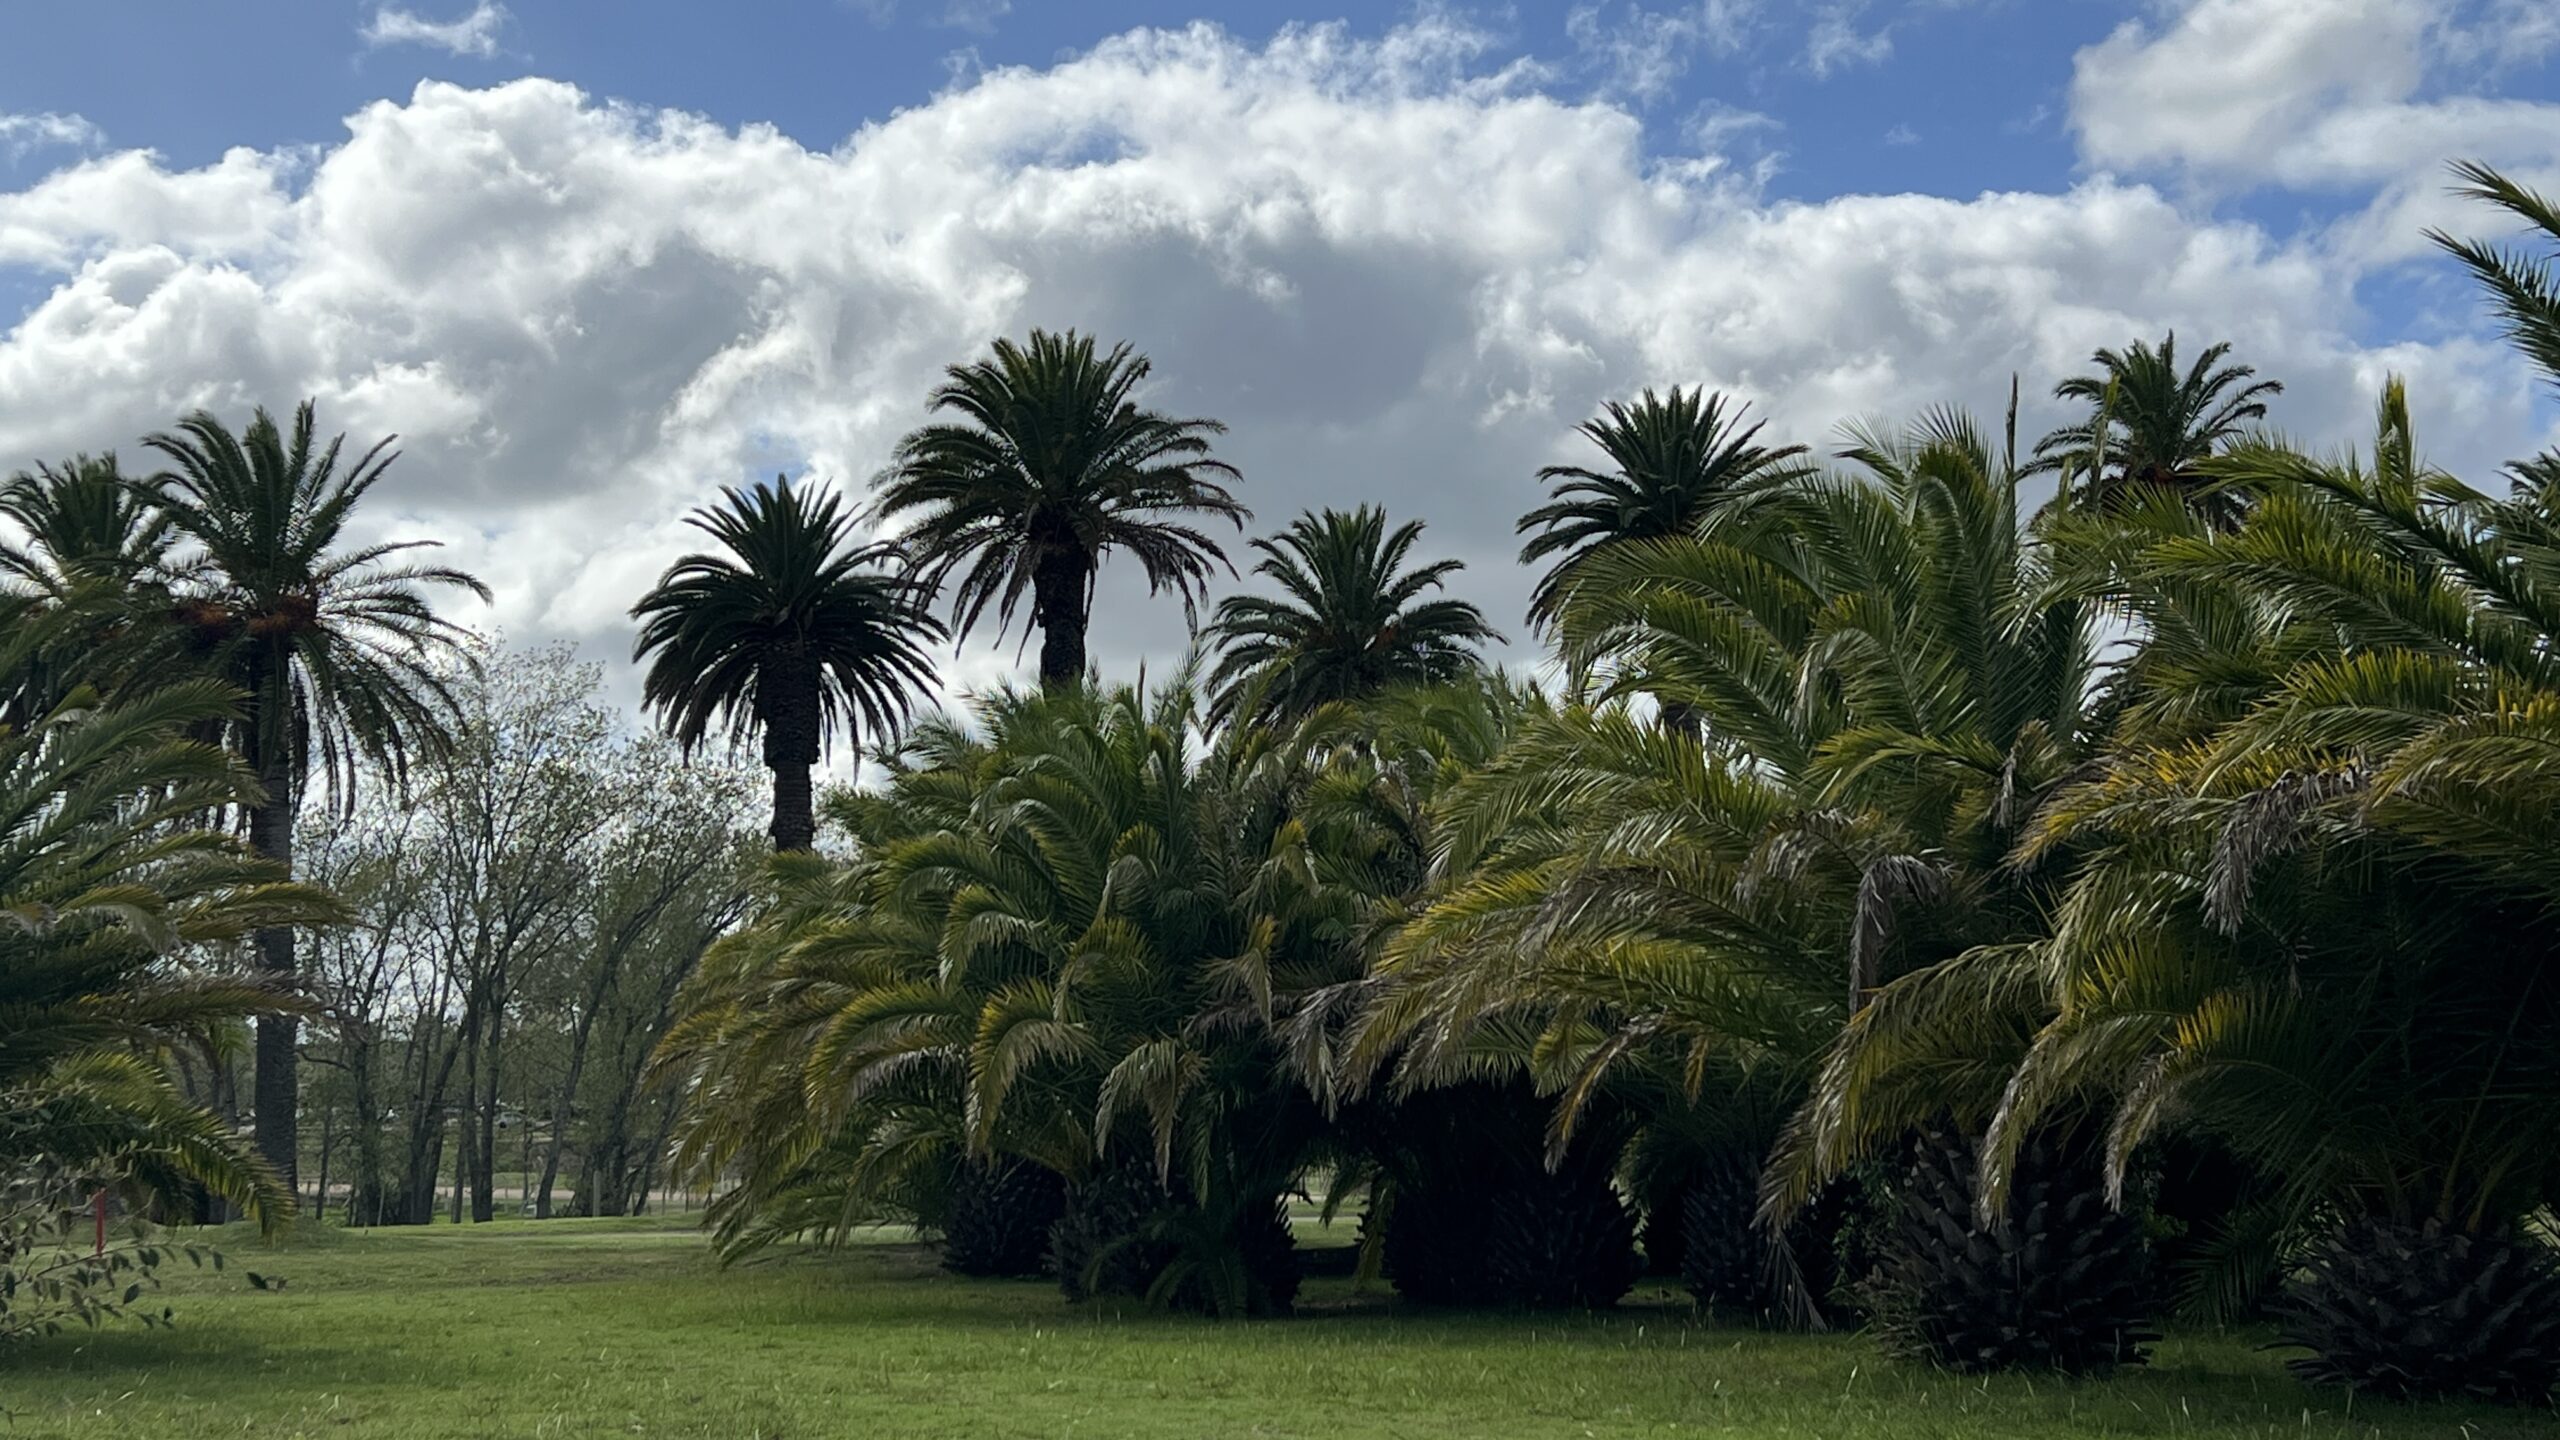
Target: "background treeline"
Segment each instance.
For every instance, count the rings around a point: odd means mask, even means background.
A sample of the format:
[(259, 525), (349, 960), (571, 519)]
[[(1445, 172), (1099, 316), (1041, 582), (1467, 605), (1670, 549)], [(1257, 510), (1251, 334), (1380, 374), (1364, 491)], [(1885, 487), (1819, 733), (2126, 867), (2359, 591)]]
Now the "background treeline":
[(746, 910), (757, 850), (752, 783), (734, 766), (680, 763), (667, 742), (633, 733), (598, 699), (599, 670), (558, 649), (491, 653), (460, 682), (453, 741), (402, 795), (375, 792), (347, 813), (306, 813), (299, 841), (305, 875), (349, 904), (356, 923), (314, 935), (305, 964), (323, 1022), (305, 1035), (304, 1174), (354, 1224), (424, 1223), (440, 1205), (483, 1222), (496, 1213), (630, 1214), (662, 1184), (672, 1101), (642, 1073), (682, 982), (704, 947)]

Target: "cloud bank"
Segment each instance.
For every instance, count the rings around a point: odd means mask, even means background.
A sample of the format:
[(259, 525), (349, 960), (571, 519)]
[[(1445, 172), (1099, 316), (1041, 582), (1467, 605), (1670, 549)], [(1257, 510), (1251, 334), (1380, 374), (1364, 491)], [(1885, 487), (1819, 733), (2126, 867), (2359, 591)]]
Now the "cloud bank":
[[(2178, 116), (2151, 120), (2107, 86), (2183, 86), (2176, 63), (2234, 0), (2205, 1), (2106, 41), (2120, 83), (2086, 61), (2073, 112), (2097, 168), (2069, 189), (1950, 198), (1882, 194), (1777, 204), (1719, 154), (1651, 155), (1629, 108), (1559, 101), (1462, 23), (1427, 19), (1371, 41), (1312, 26), (1251, 46), (1209, 26), (1125, 35), (1045, 70), (992, 70), (818, 152), (774, 132), (608, 101), (541, 79), (476, 90), (435, 83), (350, 116), (344, 141), (312, 152), (234, 151), (205, 168), (172, 171), (146, 152), (97, 155), (0, 197), (0, 264), (35, 268), (52, 288), (0, 342), (0, 466), (123, 443), (201, 403), (232, 415), (314, 394), (329, 428), (403, 437), (380, 519), (400, 534), (435, 534), (499, 592), (491, 621), (517, 637), (570, 636), (604, 657), (627, 652), (627, 605), (688, 542), (680, 517), (722, 483), (803, 468), (861, 493), (944, 365), (1037, 324), (1130, 339), (1155, 359), (1158, 404), (1223, 419), (1261, 530), (1309, 506), (1374, 500), (1429, 521), (1426, 547), (1470, 561), (1457, 586), (1514, 634), (1529, 578), (1509, 560), (1538, 465), (1577, 453), (1570, 429), (1605, 399), (1668, 383), (1709, 383), (1750, 397), (1780, 433), (1818, 443), (1839, 419), (1956, 402), (1991, 411), (2023, 375), (2030, 435), (2055, 416), (2037, 397), (2098, 347), (2166, 330), (2222, 339), (2286, 385), (2285, 428), (2322, 441), (2357, 437), (2383, 375), (2405, 372), (2434, 458), (2476, 473), (2542, 443), (2527, 377), (2477, 325), (2386, 343), (2360, 339), (2358, 285), (2381, 253), (2220, 218), (2184, 193), (2193, 176), (2258, 166), (2313, 176), (2344, 140), (2316, 138), (2380, 107), (2457, 105), (2320, 65), (2317, 39), (2269, 37), (2305, 74), (2293, 91), (2231, 100), (2230, 126), (2315, 138), (2251, 150)], [(1092, 639), (1113, 673), (1180, 653), (1183, 617), (1119, 566), (1105, 580)], [(979, 635), (951, 668), (959, 687), (1017, 673), (1015, 646)], [(2390, 0), (2326, 0), (2390, 26), (2406, 18)]]

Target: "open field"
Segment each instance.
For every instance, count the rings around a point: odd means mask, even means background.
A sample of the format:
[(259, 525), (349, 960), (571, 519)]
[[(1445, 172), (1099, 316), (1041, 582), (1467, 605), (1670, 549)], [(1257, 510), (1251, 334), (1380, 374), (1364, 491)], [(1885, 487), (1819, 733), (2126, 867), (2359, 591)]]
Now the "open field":
[[(558, 1221), (422, 1231), (326, 1232), (271, 1249), (235, 1236), (226, 1275), (172, 1279), (178, 1329), (70, 1334), (0, 1358), (0, 1433), (10, 1437), (354, 1436), (1085, 1437), (1601, 1437), (1687, 1434), (1744, 1437), (2483, 1437), (2554, 1434), (2553, 1418), (2488, 1410), (2378, 1406), (2294, 1385), (2254, 1338), (2173, 1337), (2150, 1371), (2099, 1384), (2023, 1378), (1972, 1380), (1881, 1362), (1858, 1336), (1770, 1336), (1697, 1327), (1657, 1289), (1607, 1317), (1418, 1314), (1351, 1293), (1347, 1280), (1311, 1281), (1305, 1313), (1293, 1320), (1234, 1325), (1063, 1305), (1048, 1284), (961, 1281), (940, 1274), (923, 1248), (888, 1237), (831, 1257), (799, 1257), (722, 1272), (681, 1221)], [(241, 1269), (285, 1276), (282, 1291), (250, 1290)]]

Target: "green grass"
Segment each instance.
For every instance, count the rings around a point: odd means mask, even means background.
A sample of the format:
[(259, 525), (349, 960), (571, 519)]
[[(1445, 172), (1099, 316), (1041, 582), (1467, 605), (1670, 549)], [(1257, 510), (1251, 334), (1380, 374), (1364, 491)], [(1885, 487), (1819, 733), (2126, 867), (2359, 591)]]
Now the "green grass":
[[(1063, 1304), (1047, 1284), (959, 1281), (936, 1272), (927, 1251), (889, 1238), (833, 1256), (803, 1256), (720, 1271), (696, 1235), (669, 1222), (554, 1220), (428, 1231), (325, 1232), (272, 1248), (234, 1238), (226, 1274), (171, 1280), (178, 1329), (83, 1331), (0, 1354), (0, 1437), (356, 1436), (1103, 1437), (1784, 1437), (2479, 1437), (2560, 1433), (2549, 1414), (2373, 1405), (2298, 1386), (2248, 1340), (2181, 1336), (2164, 1344), (2152, 1368), (2104, 1383), (2013, 1377), (1984, 1381), (1880, 1362), (1858, 1336), (1772, 1336), (1697, 1327), (1656, 1291), (1606, 1318), (1418, 1314), (1350, 1294), (1347, 1280), (1311, 1283), (1306, 1313), (1293, 1320), (1229, 1325)], [(286, 1277), (282, 1291), (252, 1291), (241, 1269)]]

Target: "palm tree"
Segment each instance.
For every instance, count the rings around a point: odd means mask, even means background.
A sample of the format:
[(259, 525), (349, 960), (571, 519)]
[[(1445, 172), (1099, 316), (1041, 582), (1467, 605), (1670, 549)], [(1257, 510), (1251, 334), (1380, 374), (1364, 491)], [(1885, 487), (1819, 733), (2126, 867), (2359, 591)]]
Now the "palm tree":
[(35, 657), (18, 673), (22, 691), (0, 699), (0, 714), (23, 722), (59, 703), (74, 678), (106, 691), (117, 680), (157, 670), (140, 659), (165, 634), (160, 626), (132, 622), (166, 609), (161, 570), (173, 540), (168, 520), (153, 504), (147, 491), (122, 476), (114, 456), (78, 456), (59, 465), (42, 464), (0, 482), (0, 514), (20, 533), (0, 539), (0, 604), (16, 614), (71, 609), (82, 615), (81, 624), (59, 632), (59, 654)]
[[(181, 1097), (163, 1061), (173, 1049), (204, 1046), (221, 1027), (294, 1007), (272, 977), (181, 964), (183, 949), (232, 942), (259, 926), (332, 921), (340, 911), (322, 895), (284, 882), (280, 867), (248, 853), (233, 837), (198, 827), (206, 813), (257, 803), (258, 786), (234, 757), (187, 734), (237, 714), (223, 685), (197, 679), (163, 686), (131, 700), (110, 702), (83, 688), (23, 726), (0, 727), (0, 911), (11, 918), (0, 926), (0, 1175), (125, 1188), (139, 1203), (200, 1184), (271, 1225), (292, 1213), (293, 1190), (214, 1116)], [(0, 644), (0, 679), (11, 679), (78, 620), (56, 611), (29, 619)]]
[[(1762, 1292), (1766, 1237), (1753, 1231), (1757, 1173), (1844, 1026), (1884, 984), (1981, 946), (2008, 947), (2039, 936), (2058, 873), (2010, 866), (2009, 851), (2040, 797), (2071, 780), (2100, 737), (2091, 678), (2100, 636), (2090, 608), (2055, 589), (2044, 544), (2019, 518), (2017, 465), (1961, 415), (1940, 413), (1907, 433), (1854, 432), (1844, 454), (1864, 475), (1801, 475), (1739, 495), (1695, 535), (1619, 544), (1589, 559), (1556, 625), (1567, 666), (1599, 681), (1593, 702), (1529, 723), (1504, 755), (1459, 786), (1446, 808), (1445, 890), (1388, 945), (1376, 996), (1350, 1049), (1356, 1065), (1394, 1060), (1403, 1075), (1463, 1074), (1505, 1045), (1560, 1097), (1559, 1136), (1618, 1105), (1643, 1116), (1645, 1152), (1688, 1149), (1689, 1279), (1704, 1301), (1765, 1310), (1792, 1297)], [(1961, 1363), (2110, 1364), (2130, 1346), (2117, 1287), (2131, 1254), (2091, 1264), (2086, 1309), (1970, 1348), (1914, 1330), (1905, 1341)], [(1970, 1314), (2011, 1314), (2028, 1286), (2060, 1277), (2024, 1224), (1979, 1236), (1995, 1266), (1912, 1265), (1910, 1273), (1965, 1296)], [(1968, 1127), (1985, 1121), (2019, 1047), (1950, 1057), (1919, 1119), (1952, 1102)], [(1705, 721), (1706, 744), (1637, 723), (1616, 700), (1639, 694), (1690, 707)], [(1973, 1198), (1927, 1192), (1932, 1233), (1969, 1233)], [(2065, 1246), (2126, 1238), (2092, 1225)]]
[(2244, 501), (2237, 490), (2207, 487), (2198, 468), (2267, 414), (2267, 398), (2283, 393), (2280, 381), (2254, 379), (2254, 367), (2222, 363), (2232, 348), (2225, 342), (2207, 347), (2183, 373), (2178, 369), (2174, 331), (2156, 348), (2137, 340), (2124, 352), (2101, 348), (2092, 357), (2100, 373), (2069, 378), (2055, 386), (2055, 397), (2088, 405), (2088, 418), (2053, 431), (2035, 445), (2036, 469), (2062, 472), (2066, 491), (2077, 484), (2093, 503), (2109, 507), (2122, 503), (2127, 490), (2138, 488), (2176, 492), (2225, 529), (2235, 523)]
[(1389, 531), (1384, 510), (1364, 505), (1351, 512), (1332, 510), (1302, 515), (1279, 535), (1250, 542), (1266, 556), (1253, 569), (1277, 583), (1281, 596), (1238, 595), (1222, 600), (1209, 636), (1221, 653), (1210, 677), (1214, 715), (1223, 720), (1242, 715), (1258, 721), (1297, 719), (1328, 702), (1368, 697), (1391, 687), (1435, 684), (1456, 678), (1480, 663), (1479, 644), (1502, 640), (1473, 605), (1453, 599), (1423, 599), (1464, 565), (1453, 559), (1405, 568), (1423, 525), (1411, 520)]
[(633, 659), (649, 661), (642, 696), (688, 753), (716, 729), (736, 739), (761, 731), (764, 763), (773, 774), (772, 837), (777, 851), (807, 851), (814, 842), (811, 771), (838, 728), (886, 733), (905, 721), (915, 695), (932, 690), (936, 674), (920, 643), (939, 641), (945, 632), (922, 610), (913, 584), (869, 568), (887, 553), (885, 547), (850, 545), (850, 521), (834, 494), (813, 495), (780, 478), (748, 492), (726, 487), (723, 505), (699, 509), (688, 521), (718, 541), (727, 554), (692, 553), (676, 561), (630, 612), (642, 624)]
[(56, 597), (86, 579), (125, 583), (158, 567), (173, 541), (168, 520), (153, 504), (148, 492), (123, 476), (113, 453), (98, 456), (80, 455), (58, 465), (42, 464), (0, 482), (0, 513), (22, 533), (17, 539), (0, 539), (0, 578), (33, 592)]
[(1153, 591), (1176, 590), (1189, 613), (1213, 566), (1226, 563), (1221, 547), (1184, 518), (1202, 514), (1242, 524), (1251, 515), (1219, 481), (1237, 476), (1235, 468), (1210, 456), (1210, 439), (1225, 428), (1212, 420), (1175, 418), (1141, 406), (1130, 398), (1151, 367), (1125, 343), (1100, 356), (1091, 337), (1034, 330), (1024, 345), (998, 339), (992, 359), (951, 366), (929, 405), (958, 419), (924, 426), (902, 440), (875, 506), (880, 518), (914, 517), (906, 543), (933, 589), (958, 572), (951, 613), (963, 636), (993, 607), (1000, 629), (1009, 629), (1026, 591), (1031, 595), (1030, 623), (1043, 633), (1038, 673), (1045, 688), (1079, 684), (1085, 676), (1087, 626), (1098, 567), (1114, 548), (1136, 555)]
[[(203, 409), (145, 441), (174, 467), (147, 483), (180, 544), (169, 567), (179, 641), (198, 670), (232, 687), (241, 697), (239, 712), (223, 728), (263, 790), (247, 817), (251, 847), (291, 875), (295, 817), (315, 766), (333, 798), (353, 795), (359, 766), (368, 764), (400, 784), (412, 754), (442, 745), (453, 706), (447, 672), (467, 631), (430, 608), (432, 592), (452, 589), (487, 600), (488, 588), (463, 571), (405, 560), (432, 541), (350, 543), (350, 525), (358, 503), (384, 478), (395, 456), (388, 437), (342, 465), (343, 435), (318, 443), (312, 402), (302, 403), (288, 437), (263, 407), (238, 436)], [(256, 1036), (255, 1127), (259, 1152), (291, 1184), (298, 1146), (296, 1023), (290, 1014), (262, 1017)], [(279, 924), (257, 934), (263, 964), (281, 977), (296, 971), (294, 931)]]
[[(2555, 279), (2549, 256), (2537, 257), (2484, 241), (2459, 238), (2431, 229), (2428, 239), (2460, 261), (2489, 293), (2512, 342), (2548, 383), (2560, 388), (2560, 279)], [(2451, 167), (2462, 182), (2455, 193), (2493, 205), (2533, 230), (2546, 245), (2560, 247), (2560, 204), (2477, 162), (2461, 162)], [(2549, 451), (2511, 468), (2518, 481), (2541, 486), (2560, 484), (2560, 451)]]
[(826, 1235), (914, 1205), (932, 1170), (994, 1160), (1029, 1161), (1074, 1183), (1058, 1278), (1077, 1299), (1089, 1285), (1222, 1311), (1286, 1308), (1296, 1275), (1275, 1201), (1305, 1160), (1320, 1109), (1280, 1063), (1279, 1033), (1297, 996), (1356, 974), (1357, 954), (1341, 942), (1353, 900), (1310, 852), (1309, 829), (1293, 813), (1315, 746), (1266, 746), (1262, 731), (1231, 732), (1202, 747), (1187, 675), (1146, 696), (1127, 688), (996, 694), (975, 705), (976, 737), (943, 720), (920, 726), (880, 792), (841, 798), (838, 813), (865, 841), (838, 870), (795, 869), (780, 913), (712, 956), (660, 1054), (707, 1098), (685, 1122), (685, 1156), (698, 1173), (739, 1176), (714, 1222), (732, 1252), (812, 1230)]
[(1516, 528), (1531, 536), (1519, 555), (1524, 565), (1555, 557), (1532, 593), (1530, 618), (1542, 627), (1554, 624), (1580, 564), (1599, 549), (1623, 541), (1656, 539), (1694, 533), (1714, 501), (1748, 485), (1802, 469), (1803, 445), (1768, 447), (1755, 443), (1763, 424), (1743, 425), (1747, 404), (1733, 404), (1724, 393), (1673, 387), (1665, 398), (1648, 389), (1634, 405), (1608, 401), (1602, 415), (1576, 428), (1609, 459), (1608, 470), (1553, 464), (1538, 471), (1537, 480), (1552, 487), (1554, 499), (1522, 516)]

